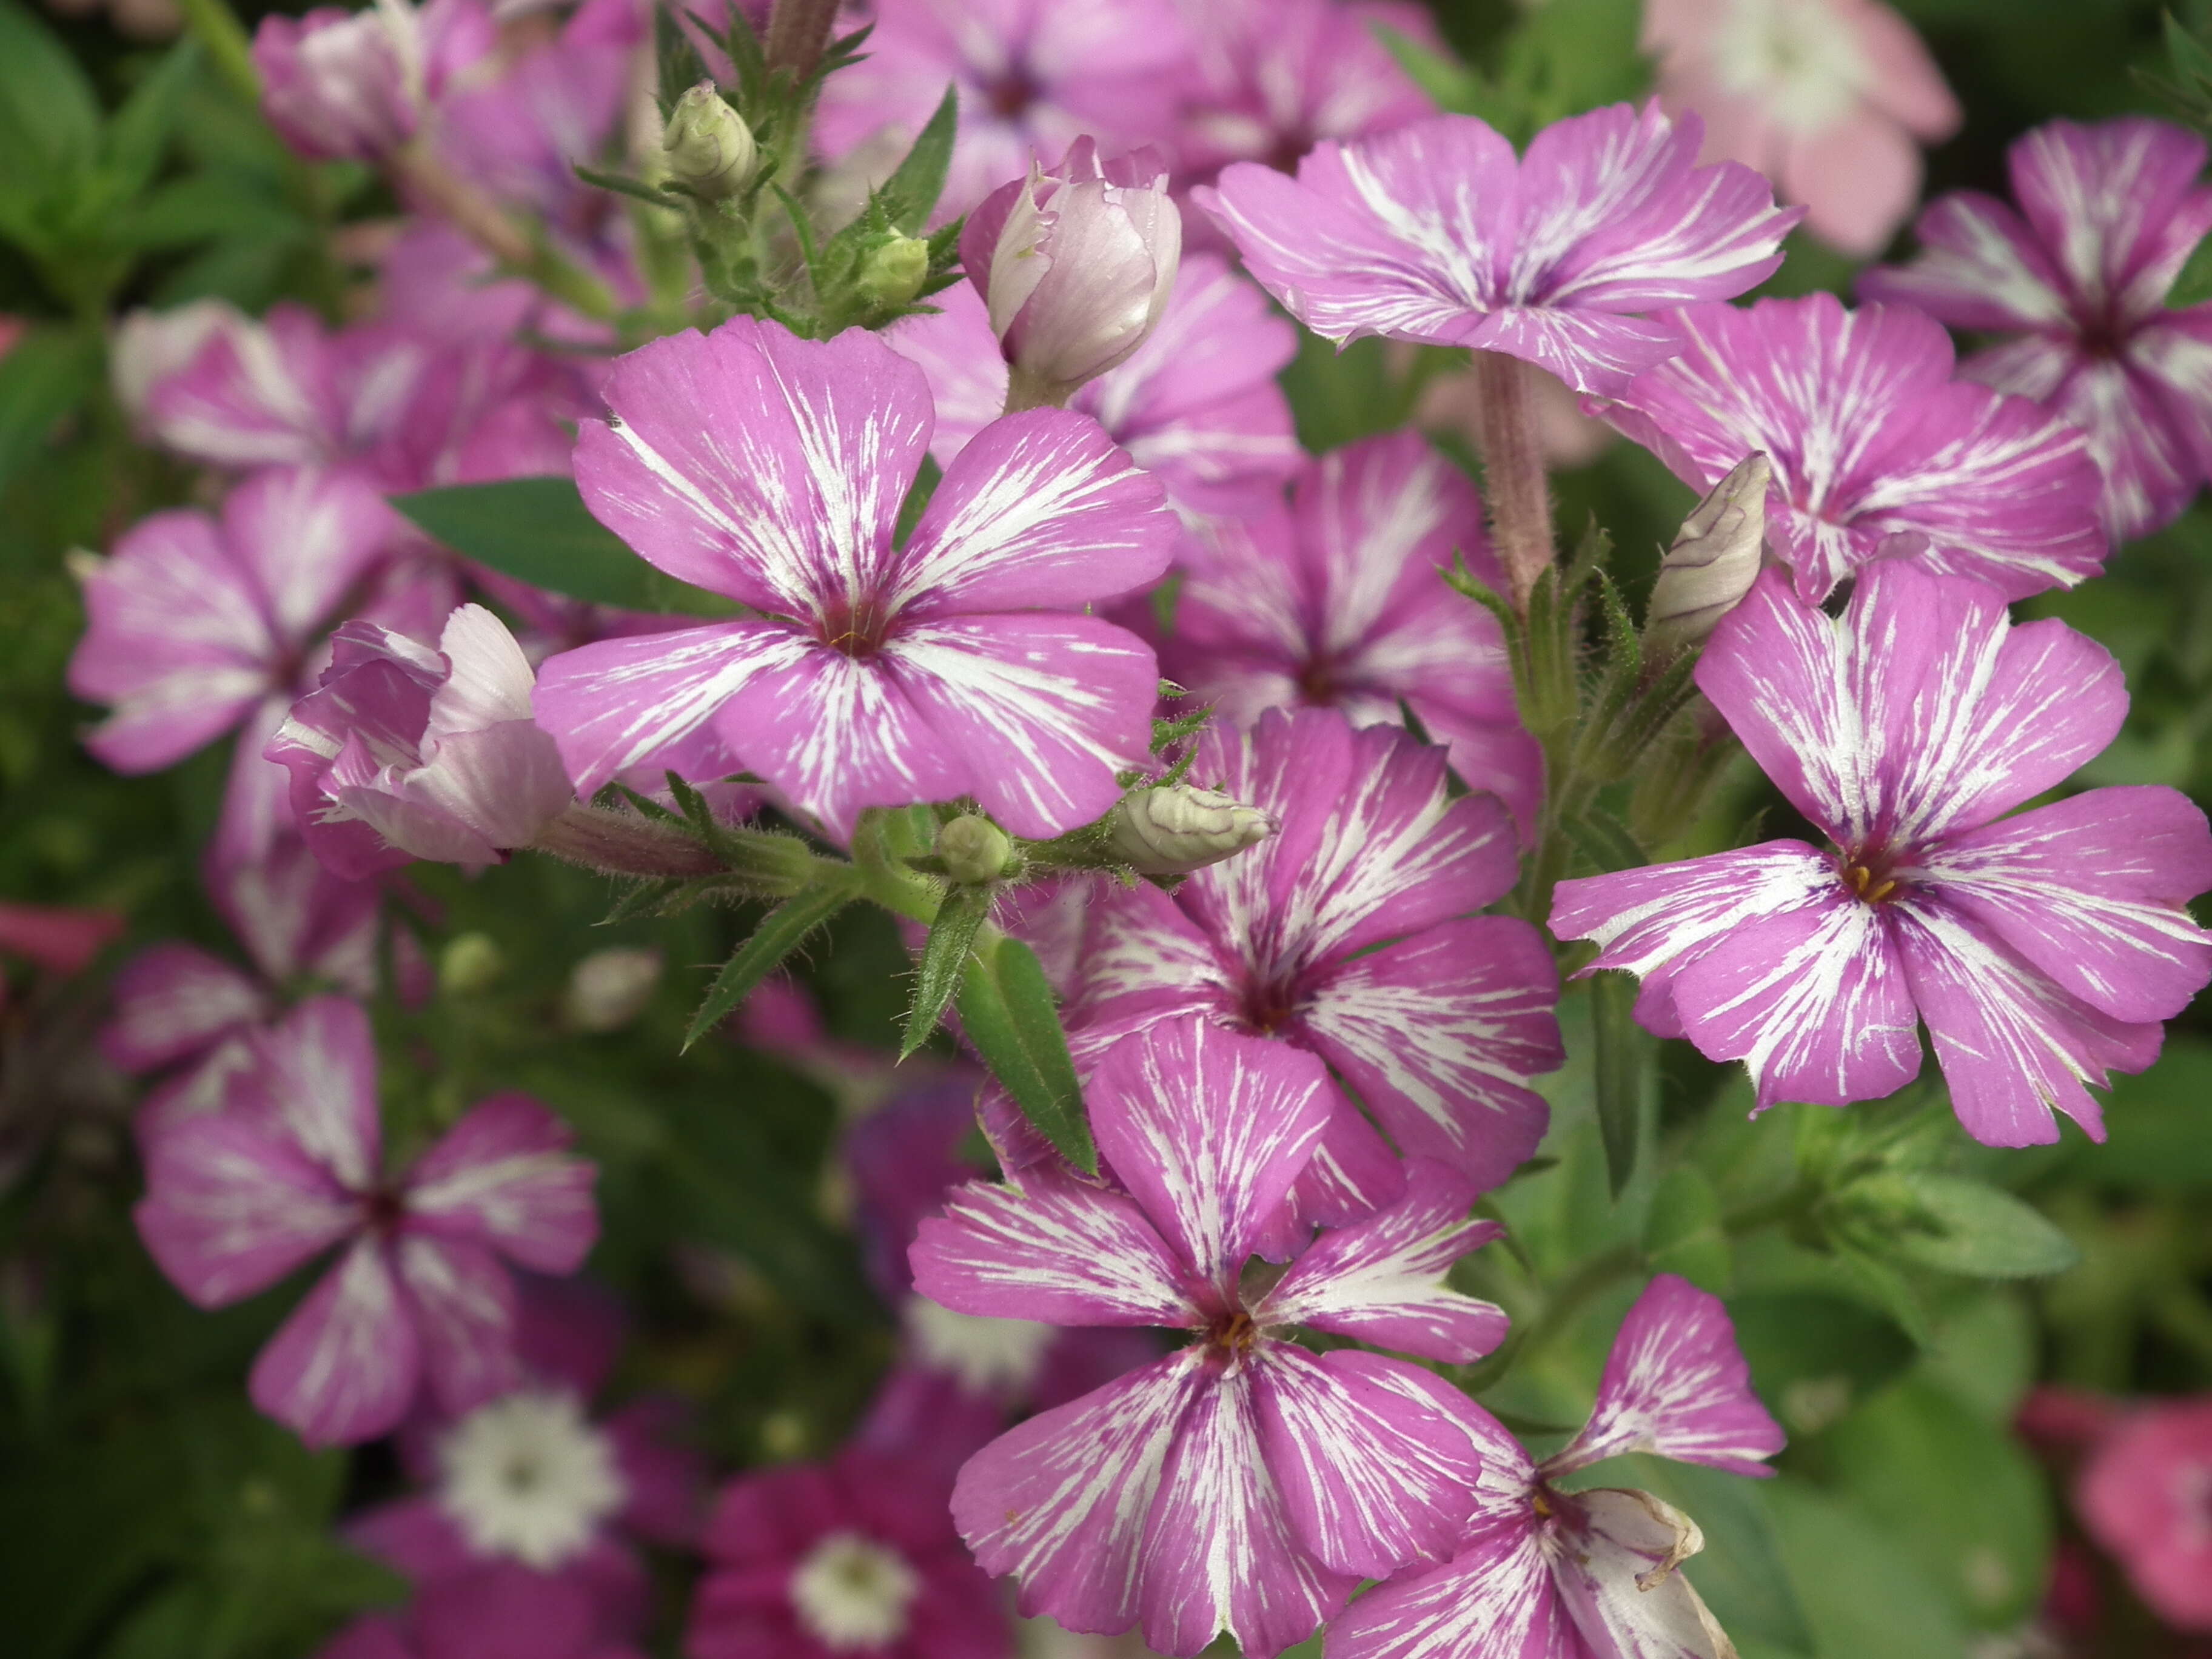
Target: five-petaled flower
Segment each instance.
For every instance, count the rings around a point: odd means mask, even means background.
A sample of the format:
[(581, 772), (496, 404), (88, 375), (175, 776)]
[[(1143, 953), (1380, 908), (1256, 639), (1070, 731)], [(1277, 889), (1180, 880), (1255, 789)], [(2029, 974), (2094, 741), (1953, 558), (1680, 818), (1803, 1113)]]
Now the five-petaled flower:
[(1011, 833), (1045, 838), (1097, 817), (1121, 795), (1116, 773), (1146, 759), (1158, 674), (1152, 650), (1131, 634), (1077, 611), (1146, 585), (1164, 570), (1178, 527), (1160, 489), (1087, 417), (1049, 409), (1010, 416), (982, 430), (957, 457), (902, 547), (892, 530), (931, 437), (931, 404), (922, 371), (862, 330), (818, 343), (742, 316), (708, 334), (665, 337), (621, 360), (605, 387), (614, 422), (585, 423), (575, 459), (579, 486), (595, 514), (663, 571), (738, 600), (759, 615), (653, 636), (598, 641), (548, 660), (534, 702), (582, 794), (709, 723), (737, 759), (842, 837), (863, 808), (974, 796)]
[(1313, 1056), (1187, 1018), (1127, 1039), (1106, 1054), (1086, 1093), (1100, 1151), (1124, 1190), (1093, 1187), (1050, 1164), (1024, 1174), (1021, 1186), (974, 1184), (955, 1193), (944, 1218), (924, 1223), (911, 1252), (918, 1291), (958, 1311), (1074, 1325), (1175, 1327), (1195, 1334), (1185, 1348), (1012, 1429), (968, 1462), (953, 1493), (954, 1520), (986, 1571), (1021, 1578), (1023, 1608), (1079, 1631), (1113, 1633), (1141, 1623), (1147, 1644), (1168, 1655), (1194, 1656), (1224, 1632), (1256, 1659), (1267, 1659), (1310, 1635), (1364, 1578), (1447, 1555), (1474, 1514), (1478, 1464), (1458, 1389), (1407, 1362), (1348, 1348), (1316, 1356), (1285, 1336), (1298, 1324), (1437, 1359), (1466, 1362), (1493, 1348), (1506, 1328), (1502, 1310), (1445, 1288), (1446, 1269), (1502, 1230), (1468, 1218), (1473, 1186), (1441, 1164), (1413, 1163), (1400, 1202), (1311, 1242), (1285, 1273), (1247, 1270), (1255, 1246), (1321, 1146), (1333, 1111), (1322, 1066)]
[(1887, 1096), (1913, 1080), (1922, 1063), (1915, 1017), (1927, 1024), (1960, 1121), (1984, 1143), (2014, 1146), (2057, 1139), (2056, 1109), (2102, 1139), (2100, 1110), (2084, 1086), (2150, 1064), (2170, 1018), (2212, 977), (2212, 940), (2190, 920), (2185, 901), (2212, 884), (2212, 840), (2203, 813), (2177, 791), (2155, 786), (2100, 788), (2003, 819), (2000, 815), (2058, 784), (2116, 736), (2127, 707), (2118, 667), (2100, 647), (2053, 619), (2012, 627), (1999, 594), (1984, 585), (1887, 559), (1864, 568), (1845, 617), (1834, 620), (1796, 600), (1772, 570), (1719, 626), (1698, 665), (1696, 680), (1792, 805), (1830, 838), (1832, 851), (1791, 840), (1560, 884), (1551, 923), (1559, 937), (1598, 941), (1593, 969), (1626, 969), (1644, 977), (1637, 1018), (1654, 1032), (1687, 1036), (1709, 1058), (1747, 1061), (1762, 1106), (1785, 1099), (1832, 1104)]

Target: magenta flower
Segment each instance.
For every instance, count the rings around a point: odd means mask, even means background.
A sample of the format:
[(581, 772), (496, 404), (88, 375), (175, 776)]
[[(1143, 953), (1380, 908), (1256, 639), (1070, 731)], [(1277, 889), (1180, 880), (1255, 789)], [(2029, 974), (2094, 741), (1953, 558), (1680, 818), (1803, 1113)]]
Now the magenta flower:
[(1982, 584), (1884, 560), (1864, 568), (1845, 617), (1835, 621), (1796, 600), (1772, 570), (1718, 627), (1697, 667), (1697, 682), (1791, 804), (1832, 841), (1832, 851), (1789, 841), (1560, 884), (1551, 926), (1559, 938), (1597, 940), (1594, 968), (1623, 968), (1644, 978), (1637, 1018), (1655, 1033), (1688, 1036), (1708, 1058), (1747, 1061), (1762, 1107), (1781, 1099), (1832, 1104), (1886, 1096), (1911, 1082), (1921, 1066), (1915, 1020), (1926, 1022), (1960, 1121), (1984, 1144), (2015, 1146), (2057, 1140), (2055, 1108), (2102, 1139), (2101, 1112), (2083, 1086), (2151, 1063), (2161, 1029), (2212, 976), (2212, 940), (2190, 921), (2185, 901), (2212, 884), (2212, 839), (2202, 812), (2175, 790), (2149, 787), (2097, 789), (2005, 819), (2000, 815), (2060, 783), (2116, 735), (2127, 708), (2119, 668), (2101, 647), (2051, 619), (2013, 628), (1998, 594)]
[(472, 0), (432, 0), (419, 9), (407, 0), (381, 0), (361, 12), (321, 7), (299, 17), (265, 15), (257, 28), (252, 52), (263, 84), (263, 112), (279, 135), (299, 153), (317, 160), (381, 161), (415, 136), (427, 106), (455, 74), (493, 51), (497, 33), (489, 9)]
[[(1185, 256), (1158, 325), (1127, 361), (1077, 391), (1067, 406), (1097, 419), (1140, 467), (1159, 477), (1171, 502), (1187, 514), (1230, 516), (1261, 510), (1301, 461), (1287, 400), (1273, 377), (1296, 353), (1295, 330), (1271, 309), (1265, 295), (1213, 253)], [(964, 284), (932, 297), (939, 313), (902, 320), (884, 337), (927, 374), (937, 414), (932, 453), (945, 466), (1005, 408), (1009, 376), (981, 298)]]
[(1161, 647), (1162, 672), (1233, 724), (1251, 725), (1267, 708), (1336, 707), (1358, 725), (1401, 723), (1402, 699), (1473, 786), (1498, 793), (1524, 828), (1533, 822), (1542, 786), (1541, 751), (1521, 725), (1502, 636), (1495, 617), (1448, 590), (1441, 574), (1462, 554), (1477, 576), (1502, 588), (1504, 580), (1484, 532), (1482, 502), (1472, 483), (1413, 432), (1357, 442), (1308, 462), (1296, 481), (1289, 507), (1221, 526), (1176, 596), (1172, 636)]
[(550, 659), (541, 671), (535, 703), (580, 793), (708, 725), (742, 763), (843, 836), (862, 808), (973, 796), (1013, 834), (1045, 837), (1098, 817), (1120, 797), (1116, 772), (1146, 759), (1157, 677), (1152, 652), (1128, 633), (1076, 611), (1143, 586), (1163, 573), (1177, 527), (1160, 490), (1086, 417), (1046, 409), (1006, 418), (981, 433), (952, 464), (904, 547), (892, 546), (894, 521), (931, 437), (931, 407), (922, 373), (866, 331), (808, 343), (773, 325), (739, 317), (704, 337), (687, 333), (654, 342), (620, 361), (605, 389), (613, 423), (586, 422), (576, 451), (577, 481), (594, 514), (654, 565), (764, 614), (645, 638), (600, 641)]
[(264, 752), (291, 772), (293, 806), (307, 843), (331, 870), (356, 881), (417, 858), (482, 866), (532, 842), (549, 823), (574, 803), (553, 740), (532, 720), (532, 671), (506, 626), (481, 605), (467, 605), (452, 613), (434, 651), (373, 623), (349, 623), (334, 635), (334, 656), (317, 690), (298, 702)]
[(962, 263), (976, 293), (985, 300), (989, 323), (1008, 368), (1017, 409), (1064, 404), (1076, 389), (1129, 359), (1158, 322), (1175, 283), (1182, 248), (1182, 213), (1169, 197), (1167, 162), (1151, 149), (1102, 162), (1095, 142), (1086, 136), (1049, 170), (1033, 161), (1026, 174), (992, 192), (967, 218), (960, 240)]
[(1192, 1656), (1224, 1632), (1255, 1659), (1267, 1659), (1310, 1635), (1364, 1577), (1445, 1555), (1472, 1516), (1478, 1466), (1456, 1389), (1405, 1362), (1349, 1349), (1316, 1356), (1285, 1336), (1296, 1324), (1457, 1363), (1486, 1353), (1504, 1334), (1503, 1311), (1445, 1288), (1444, 1273), (1502, 1229), (1467, 1218), (1474, 1188), (1443, 1166), (1417, 1161), (1399, 1203), (1314, 1241), (1270, 1289), (1252, 1295), (1242, 1272), (1298, 1176), (1321, 1150), (1334, 1110), (1324, 1069), (1315, 1057), (1190, 1019), (1161, 1025), (1110, 1049), (1090, 1081), (1086, 1100), (1101, 1152), (1127, 1190), (1103, 1190), (1045, 1165), (1013, 1187), (975, 1183), (956, 1194), (945, 1218), (924, 1224), (912, 1255), (918, 1291), (958, 1312), (1086, 1326), (1170, 1326), (1198, 1337), (1181, 1351), (1014, 1428), (965, 1465), (953, 1494), (953, 1518), (983, 1568), (1022, 1580), (1021, 1609), (1081, 1632), (1114, 1633), (1139, 1624), (1154, 1650)]
[(2212, 225), (2212, 190), (2199, 186), (2207, 147), (2199, 137), (2159, 121), (2134, 117), (2089, 126), (2055, 121), (2015, 141), (2008, 155), (2018, 209), (1979, 191), (1953, 192), (1928, 207), (1916, 226), (1923, 252), (1911, 265), (1868, 270), (1859, 283), (1867, 298), (1915, 305), (1947, 324), (2014, 337), (1965, 360), (1963, 375), (2042, 402), (2084, 430), (2104, 477), (2103, 516), (2107, 530), (2122, 541), (2149, 532), (2175, 518), (2212, 471), (2212, 304), (2168, 311), (2164, 300), (2185, 259)]
[(951, 82), (957, 94), (961, 123), (950, 174), (937, 211), (946, 221), (975, 208), (993, 189), (1028, 173), (1033, 152), (1057, 156), (1087, 133), (1112, 151), (1133, 148), (1170, 131), (1189, 74), (1190, 42), (1176, 0), (876, 0), (865, 60), (825, 82), (813, 131), (817, 144), (832, 158), (879, 149), (885, 173), (925, 124)]
[(1766, 181), (1739, 164), (1694, 165), (1701, 130), (1694, 116), (1672, 122), (1654, 106), (1639, 113), (1624, 104), (1570, 118), (1540, 131), (1520, 160), (1503, 137), (1473, 117), (1443, 115), (1352, 143), (1322, 143), (1300, 163), (1295, 180), (1258, 163), (1237, 163), (1193, 195), (1232, 238), (1251, 273), (1310, 330), (1339, 343), (1367, 335), (1495, 351), (1534, 362), (1583, 392), (1611, 395), (1682, 346), (1678, 326), (1645, 314), (1695, 300), (1726, 300), (1756, 285), (1781, 264), (1780, 242), (1798, 214), (1776, 209)]
[(1962, 112), (1928, 51), (1903, 17), (1879, 0), (1646, 0), (1641, 44), (1659, 60), (1658, 94), (1669, 110), (1696, 112), (1706, 123), (1705, 154), (1757, 167), (1778, 183), (1784, 200), (1806, 204), (1808, 229), (1845, 252), (1863, 258), (1878, 252), (1913, 209), (1923, 174), (1918, 143), (1940, 142), (1958, 131)]
[(2212, 1631), (2212, 1527), (2207, 1524), (2207, 1493), (2212, 1493), (2212, 1397), (2148, 1403), (2124, 1420), (2095, 1451), (2075, 1486), (2075, 1508), (2090, 1535), (2123, 1565), (2135, 1589), (2166, 1623), (2179, 1631)]
[(502, 1259), (545, 1273), (573, 1273), (596, 1237), (592, 1164), (568, 1154), (568, 1132), (544, 1106), (515, 1093), (479, 1103), (396, 1180), (383, 1170), (374, 1047), (363, 1010), (341, 997), (304, 1001), (257, 1044), (256, 1065), (234, 1080), (224, 1110), (185, 1120), (156, 1139), (148, 1155), (148, 1193), (134, 1212), (142, 1238), (167, 1277), (199, 1307), (224, 1307), (265, 1288), (333, 1244), (346, 1251), (261, 1352), (249, 1382), (254, 1404), (315, 1444), (356, 1443), (384, 1434), (401, 1420), (424, 1382), (446, 1411), (461, 1412), (514, 1386), (514, 1291)]
[(1672, 314), (1687, 344), (1680, 356), (1644, 374), (1601, 413), (1622, 433), (1651, 450), (1694, 489), (1708, 490), (1752, 452), (1765, 453), (1773, 467), (1767, 514), (1769, 544), (1794, 568), (1800, 594), (1816, 602), (1899, 534), (1925, 538), (1919, 560), (1933, 571), (1975, 576), (2014, 599), (2096, 574), (2111, 547), (2097, 518), (2099, 477), (2081, 432), (2033, 403), (1952, 379), (1952, 344), (1942, 327), (1911, 308), (1869, 306), (1852, 313), (1825, 292), (1795, 300), (1762, 300), (1747, 309), (1707, 304)]
[(349, 475), (308, 469), (271, 469), (243, 482), (225, 500), (220, 519), (188, 508), (156, 513), (136, 524), (83, 581), (88, 627), (70, 661), (70, 690), (112, 711), (86, 738), (94, 755), (117, 770), (137, 775), (166, 768), (236, 726), (265, 701), (289, 696), (309, 647), (343, 600), (385, 554), (398, 521), (368, 483)]
[[(1278, 834), (1232, 860), (1195, 872), (1170, 895), (1152, 885), (1095, 890), (1067, 1020), (1081, 1064), (1127, 1033), (1185, 1015), (1279, 1040), (1325, 1059), (1406, 1156), (1437, 1159), (1486, 1190), (1533, 1153), (1549, 1115), (1526, 1079), (1561, 1064), (1555, 969), (1538, 929), (1518, 919), (1474, 915), (1511, 887), (1518, 871), (1510, 815), (1492, 794), (1449, 795), (1443, 754), (1385, 726), (1357, 730), (1337, 711), (1267, 712), (1249, 734), (1215, 726), (1201, 736), (1191, 775), (1279, 818)], [(1348, 1094), (1325, 1084), (1333, 1110), (1324, 1149), (1293, 1194), (1304, 1219), (1334, 1223), (1364, 1214), (1402, 1188), (1398, 1161)], [(1001, 1135), (1003, 1155), (1019, 1167), (1037, 1152)]]
[(1704, 1545), (1692, 1520), (1645, 1492), (1603, 1488), (1560, 1492), (1558, 1478), (1625, 1452), (1656, 1455), (1753, 1477), (1772, 1474), (1764, 1460), (1783, 1449), (1784, 1435), (1753, 1393), (1730, 1322), (1719, 1300), (1671, 1274), (1656, 1277), (1627, 1314), (1608, 1358), (1591, 1417), (1570, 1444), (1539, 1465), (1481, 1408), (1462, 1400), (1459, 1416), (1476, 1439), (1483, 1467), (1474, 1520), (1443, 1568), (1400, 1577), (1362, 1598), (1330, 1628), (1330, 1659), (1480, 1659), (1574, 1654), (1590, 1659), (1651, 1659), (1735, 1652), (1678, 1565)]
[(901, 1462), (850, 1450), (830, 1462), (772, 1468), (742, 1476), (724, 1488), (702, 1540), (709, 1564), (693, 1600), (683, 1649), (688, 1659), (832, 1659), (858, 1652), (885, 1659), (1004, 1659), (1013, 1650), (1009, 1622), (987, 1579), (963, 1550), (946, 1512), (942, 1486)]

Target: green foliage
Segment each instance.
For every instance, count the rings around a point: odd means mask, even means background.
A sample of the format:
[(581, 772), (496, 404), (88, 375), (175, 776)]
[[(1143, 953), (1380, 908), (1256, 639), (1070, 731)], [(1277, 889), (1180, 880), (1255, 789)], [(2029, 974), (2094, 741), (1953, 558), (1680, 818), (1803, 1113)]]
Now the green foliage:
[(683, 1047), (687, 1049), (721, 1023), (754, 988), (819, 927), (825, 926), (854, 896), (852, 884), (827, 880), (787, 900), (768, 914), (751, 934), (735, 950), (718, 974), (686, 1031)]
[(1085, 1173), (1096, 1173), (1098, 1158), (1083, 1110), (1080, 1090), (1051, 989), (1034, 952), (1022, 942), (1001, 935), (975, 953), (956, 1002), (965, 1036), (1024, 1114), (1064, 1157)]
[(988, 884), (957, 884), (948, 887), (929, 930), (915, 981), (914, 995), (898, 1055), (902, 1060), (910, 1057), (933, 1035), (963, 982), (972, 947), (991, 910), (994, 889)]

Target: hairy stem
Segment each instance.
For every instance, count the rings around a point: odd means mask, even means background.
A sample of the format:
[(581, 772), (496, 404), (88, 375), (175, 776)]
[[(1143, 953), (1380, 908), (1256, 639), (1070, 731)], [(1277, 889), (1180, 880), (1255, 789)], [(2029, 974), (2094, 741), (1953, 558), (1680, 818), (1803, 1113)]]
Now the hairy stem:
[(1492, 538), (1516, 609), (1525, 614), (1537, 577), (1555, 559), (1551, 508), (1535, 417), (1533, 368), (1518, 359), (1499, 353), (1477, 350), (1472, 359), (1476, 381), (1478, 441), (1485, 468), (1485, 488), (1491, 514)]
[(838, 10), (837, 0), (775, 0), (763, 44), (764, 58), (769, 70), (788, 70), (795, 84), (805, 82), (814, 72), (828, 45)]
[(716, 875), (725, 869), (721, 860), (702, 842), (635, 812), (604, 809), (577, 804), (552, 821), (532, 844), (533, 849), (604, 872), (634, 876), (688, 878)]
[(1065, 407), (1072, 388), (1064, 388), (1025, 373), (1018, 366), (1010, 366), (1007, 397), (1001, 414), (1010, 415), (1036, 409)]

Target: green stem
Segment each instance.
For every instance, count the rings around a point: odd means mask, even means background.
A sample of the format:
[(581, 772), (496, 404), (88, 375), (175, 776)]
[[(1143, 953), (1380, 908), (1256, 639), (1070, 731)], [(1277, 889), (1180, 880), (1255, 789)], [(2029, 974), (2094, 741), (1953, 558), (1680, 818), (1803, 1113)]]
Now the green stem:
[(217, 73), (251, 106), (258, 108), (262, 89), (258, 70), (252, 58), (250, 36), (225, 0), (178, 0), (189, 31), (207, 52)]

